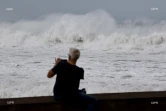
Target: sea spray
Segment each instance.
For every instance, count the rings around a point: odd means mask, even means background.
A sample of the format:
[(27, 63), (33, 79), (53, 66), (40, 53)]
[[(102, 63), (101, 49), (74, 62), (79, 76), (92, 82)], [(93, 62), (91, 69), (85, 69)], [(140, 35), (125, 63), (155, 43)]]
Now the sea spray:
[(98, 50), (102, 49), (103, 50), (112, 49), (112, 48), (125, 50), (126, 49), (143, 50), (149, 47), (153, 47), (161, 45), (165, 46), (166, 34), (165, 29), (166, 31), (166, 25), (165, 21), (158, 22), (156, 23), (151, 20), (147, 19), (135, 20), (128, 20), (121, 23), (117, 23), (117, 21), (108, 13), (102, 10), (93, 11), (82, 15), (77, 15), (68, 13), (66, 14), (54, 14), (43, 17), (35, 20), (29, 21), (24, 20), (18, 21), (14, 23), (0, 23), (0, 47), (28, 47), (53, 45), (62, 44), (81, 44), (85, 48), (89, 48)]

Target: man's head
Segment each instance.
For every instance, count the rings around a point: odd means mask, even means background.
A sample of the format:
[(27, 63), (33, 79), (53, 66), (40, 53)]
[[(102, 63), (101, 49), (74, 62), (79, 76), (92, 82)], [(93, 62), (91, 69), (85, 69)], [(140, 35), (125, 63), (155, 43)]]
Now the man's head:
[(69, 51), (69, 60), (77, 61), (79, 59), (80, 55), (80, 51), (78, 49), (74, 48), (70, 48)]

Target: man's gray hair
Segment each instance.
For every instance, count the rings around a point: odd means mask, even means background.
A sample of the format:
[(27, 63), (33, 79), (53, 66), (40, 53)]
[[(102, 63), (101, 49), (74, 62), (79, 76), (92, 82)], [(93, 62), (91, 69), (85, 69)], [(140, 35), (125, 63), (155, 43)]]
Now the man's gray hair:
[(75, 48), (70, 48), (69, 51), (69, 55), (71, 58), (71, 59), (75, 60), (79, 59), (80, 55), (80, 53), (79, 49)]

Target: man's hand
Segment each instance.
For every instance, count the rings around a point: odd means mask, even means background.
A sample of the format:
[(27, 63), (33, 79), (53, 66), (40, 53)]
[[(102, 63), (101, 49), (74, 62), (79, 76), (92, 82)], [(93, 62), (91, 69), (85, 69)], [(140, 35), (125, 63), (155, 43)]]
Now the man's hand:
[(61, 58), (57, 58), (57, 60), (55, 57), (55, 64), (57, 65), (61, 60)]

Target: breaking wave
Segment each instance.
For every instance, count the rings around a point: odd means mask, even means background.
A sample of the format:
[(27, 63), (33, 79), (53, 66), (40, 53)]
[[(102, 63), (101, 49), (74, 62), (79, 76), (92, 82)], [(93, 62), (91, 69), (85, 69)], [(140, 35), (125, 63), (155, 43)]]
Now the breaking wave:
[(24, 20), (18, 21), (14, 23), (6, 22), (0, 22), (0, 47), (20, 47), (24, 46), (28, 47), (48, 45), (67, 44), (79, 44), (85, 47), (101, 48), (106, 49), (122, 47), (121, 48), (139, 49), (143, 49), (147, 47), (155, 47), (161, 45), (165, 45), (166, 37), (166, 21), (161, 21), (156, 23), (152, 20), (147, 19), (131, 20), (126, 20), (121, 23), (117, 23), (117, 21), (108, 13), (102, 10), (98, 10), (87, 13), (83, 15), (67, 14), (54, 14), (39, 18), (35, 20), (27, 21), (29, 20)]

